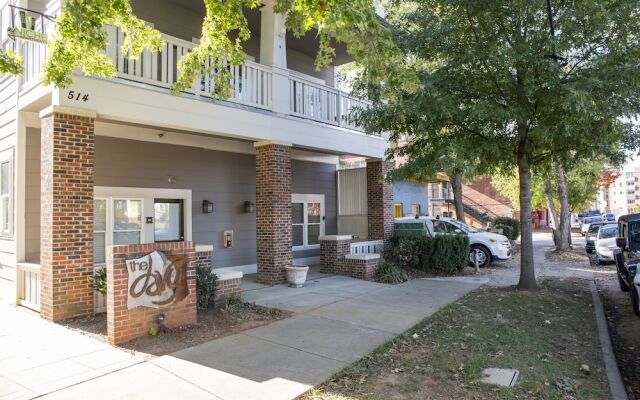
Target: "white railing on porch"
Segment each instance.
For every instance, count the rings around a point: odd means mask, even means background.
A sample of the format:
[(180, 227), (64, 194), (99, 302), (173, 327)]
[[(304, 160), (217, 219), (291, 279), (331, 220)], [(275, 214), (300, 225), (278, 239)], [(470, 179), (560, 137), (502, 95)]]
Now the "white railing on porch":
[(351, 245), (350, 254), (379, 254), (383, 252), (384, 244), (383, 240), (371, 240), (373, 241), (368, 241), (352, 242)]
[(16, 265), (17, 273), (16, 288), (17, 304), (30, 308), (36, 311), (40, 311), (40, 265), (28, 263), (19, 263)]
[(310, 119), (329, 124), (346, 127), (353, 129), (360, 129), (360, 127), (353, 122), (353, 115), (356, 109), (361, 108), (367, 108), (369, 103), (346, 94), (336, 89), (330, 87), (317, 84), (297, 77), (290, 77), (290, 110), (292, 115)]
[[(130, 58), (121, 52), (121, 45), (124, 40), (124, 36), (121, 30), (109, 25), (107, 32), (109, 44), (105, 52), (113, 61), (119, 77), (166, 88), (170, 88), (177, 80), (179, 74), (178, 61), (195, 47), (196, 43), (190, 42), (164, 34), (161, 36), (165, 43), (161, 50), (155, 53), (146, 50), (135, 60)], [(230, 65), (226, 66), (231, 74), (232, 97), (228, 100), (256, 107), (270, 109), (272, 101), (272, 71), (267, 67), (251, 61), (246, 61), (244, 65), (236, 66)], [(213, 75), (205, 75), (198, 78), (186, 92), (200, 96), (209, 97), (214, 90), (214, 84)], [(210, 66), (211, 60), (207, 58), (206, 67)]]

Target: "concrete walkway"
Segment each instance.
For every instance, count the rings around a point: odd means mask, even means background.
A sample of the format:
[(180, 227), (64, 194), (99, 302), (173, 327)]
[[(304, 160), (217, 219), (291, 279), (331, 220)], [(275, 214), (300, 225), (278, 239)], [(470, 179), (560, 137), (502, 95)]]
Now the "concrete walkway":
[(173, 398), (242, 400), (259, 399), (291, 399), (322, 382), (339, 370), (362, 357), (378, 346), (441, 308), (480, 286), (483, 281), (458, 282), (447, 280), (420, 279), (393, 286), (361, 281), (345, 277), (313, 274), (305, 288), (293, 289), (285, 286), (267, 287), (247, 282), (243, 296), (245, 300), (294, 312), (293, 317), (161, 357), (147, 361), (57, 325), (48, 323), (15, 308), (0, 307), (0, 399), (21, 399), (39, 396), (56, 399), (110, 399), (117, 398), (158, 399)]

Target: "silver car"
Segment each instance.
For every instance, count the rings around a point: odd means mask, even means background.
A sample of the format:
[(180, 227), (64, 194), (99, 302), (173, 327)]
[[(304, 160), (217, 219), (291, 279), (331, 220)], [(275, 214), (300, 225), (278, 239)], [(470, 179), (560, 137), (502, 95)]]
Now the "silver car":
[(614, 262), (613, 251), (618, 248), (616, 244), (616, 239), (618, 236), (618, 225), (606, 224), (607, 225), (602, 225), (598, 231), (595, 241), (596, 261), (598, 265), (608, 262)]

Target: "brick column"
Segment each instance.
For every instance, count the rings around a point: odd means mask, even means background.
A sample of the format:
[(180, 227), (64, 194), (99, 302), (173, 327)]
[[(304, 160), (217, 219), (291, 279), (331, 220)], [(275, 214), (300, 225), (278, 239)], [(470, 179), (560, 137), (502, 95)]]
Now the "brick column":
[(348, 235), (328, 235), (319, 237), (320, 245), (320, 272), (334, 274), (338, 273), (340, 266), (346, 255), (350, 254), (351, 248), (351, 242), (352, 236)]
[(392, 184), (384, 179), (388, 173), (393, 169), (393, 163), (385, 160), (367, 160), (367, 182), (368, 238), (371, 240), (384, 240), (385, 245), (385, 249), (388, 248), (390, 238), (393, 233), (394, 223), (393, 200), (393, 191)]
[(53, 107), (41, 112), (41, 242), (40, 246), (41, 316), (48, 320), (57, 321), (94, 312), (94, 295), (91, 283), (93, 272), (93, 201), (94, 179), (94, 126), (95, 112)]
[(286, 277), (285, 266), (291, 266), (293, 261), (292, 242), (291, 187), (291, 145), (271, 142), (256, 142), (255, 146), (256, 150), (256, 230), (258, 282), (271, 285), (284, 282)]

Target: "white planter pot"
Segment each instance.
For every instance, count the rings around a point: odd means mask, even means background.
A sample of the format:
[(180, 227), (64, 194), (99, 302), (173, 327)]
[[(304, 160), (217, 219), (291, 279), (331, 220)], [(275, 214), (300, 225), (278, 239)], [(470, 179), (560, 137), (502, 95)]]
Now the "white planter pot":
[(309, 268), (308, 266), (285, 266), (287, 280), (291, 287), (299, 288), (303, 286), (306, 280), (307, 273)]

